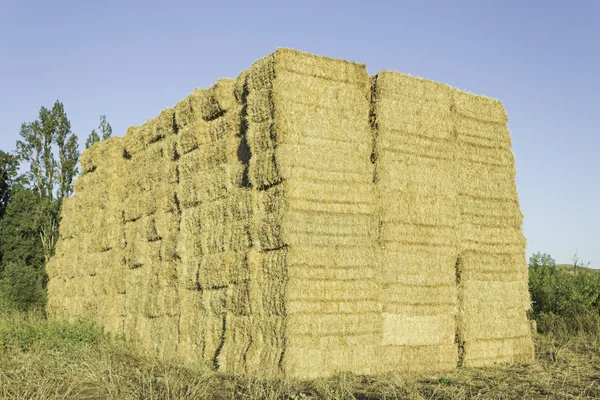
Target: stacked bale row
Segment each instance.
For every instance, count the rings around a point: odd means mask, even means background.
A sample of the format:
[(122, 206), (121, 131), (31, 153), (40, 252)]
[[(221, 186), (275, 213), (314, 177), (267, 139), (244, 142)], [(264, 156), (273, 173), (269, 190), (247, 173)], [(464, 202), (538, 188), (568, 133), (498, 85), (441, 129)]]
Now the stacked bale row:
[(412, 371), (430, 369), (432, 364), (440, 368), (450, 368), (456, 365), (458, 354), (455, 339), (456, 330), (455, 323), (457, 293), (455, 270), (458, 243), (456, 235), (457, 214), (455, 172), (453, 156), (455, 143), (452, 126), (451, 101), (451, 89), (441, 84), (392, 72), (383, 71), (372, 78), (372, 123), (374, 131), (375, 184), (379, 195), (379, 217), (381, 226), (379, 241), (381, 252), (379, 277), (382, 285), (381, 296), (383, 323), (382, 347), (382, 363), (386, 369)]
[(176, 351), (179, 339), (178, 326), (180, 311), (178, 296), (178, 257), (176, 253), (180, 215), (175, 191), (178, 180), (178, 157), (176, 131), (173, 109), (166, 109), (155, 118), (136, 128), (130, 128), (124, 138), (125, 174), (122, 179), (127, 194), (122, 205), (125, 223), (125, 256), (127, 268), (124, 278), (126, 305), (125, 334), (135, 344), (146, 351), (160, 355), (170, 355)]
[(515, 182), (514, 158), (510, 149), (511, 143), (505, 110), (499, 101), (454, 90), (453, 97), (453, 116), (457, 141), (456, 153), (458, 198), (457, 202), (460, 214), (459, 236), (461, 240), (461, 251), (457, 266), (457, 276), (459, 280), (459, 324), (458, 329), (463, 361), (465, 365), (476, 366), (497, 362), (530, 360), (533, 354), (533, 349), (526, 312), (530, 307), (524, 237), (521, 230), (522, 216), (519, 206)]
[[(245, 355), (249, 342), (249, 278), (247, 262), (247, 254), (251, 244), (250, 232), (251, 214), (251, 191), (247, 186), (247, 165), (249, 156), (245, 150), (241, 120), (243, 87), (244, 81), (243, 76), (236, 80), (222, 79), (208, 90), (198, 91), (176, 106), (176, 122), (181, 128), (179, 132), (179, 146), (181, 153), (179, 162), (180, 180), (178, 193), (181, 206), (181, 228), (178, 252), (182, 259), (181, 280), (185, 304), (182, 308), (182, 341), (189, 348), (202, 348), (203, 358), (219, 367), (221, 371), (232, 373), (245, 373)], [(195, 306), (200, 291), (200, 307)]]
[(251, 293), (261, 297), (253, 305), (265, 329), (262, 339), (268, 346), (262, 359), (267, 367), (275, 369), (280, 362), (286, 374), (308, 377), (328, 375), (338, 370), (350, 370), (360, 373), (373, 373), (381, 330), (375, 267), (376, 201), (372, 184), (371, 143), (368, 113), (369, 78), (363, 65), (319, 57), (288, 50), (279, 51), (253, 64), (248, 77), (248, 142), (252, 153), (249, 175), (254, 191), (255, 226), (253, 232), (254, 251), (249, 259), (251, 271), (258, 287)]
[(123, 291), (117, 276), (124, 270), (123, 246), (124, 230), (121, 207), (123, 192), (119, 181), (114, 179), (122, 167), (123, 138), (113, 138), (98, 144), (84, 154), (81, 161), (83, 175), (76, 180), (75, 188), (79, 195), (63, 200), (63, 219), (60, 226), (60, 239), (57, 244), (56, 253), (47, 268), (49, 276), (49, 311), (62, 318), (71, 319), (76, 315), (100, 322), (110, 330), (119, 333), (123, 333), (124, 299), (122, 295)]

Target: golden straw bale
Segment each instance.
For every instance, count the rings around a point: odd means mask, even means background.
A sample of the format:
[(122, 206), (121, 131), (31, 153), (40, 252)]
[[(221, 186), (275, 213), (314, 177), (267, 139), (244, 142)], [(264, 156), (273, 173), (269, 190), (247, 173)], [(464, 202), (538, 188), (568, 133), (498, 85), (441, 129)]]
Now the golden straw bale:
[(505, 110), (501, 102), (495, 99), (469, 93), (463, 91), (455, 90), (452, 92), (454, 109), (459, 116), (478, 120), (506, 124), (508, 120)]
[(205, 318), (202, 307), (202, 293), (199, 291), (180, 291), (179, 296), (181, 308), (181, 314), (179, 320), (179, 327), (180, 337), (178, 350), (178, 354), (185, 360), (197, 362), (202, 359), (202, 355), (204, 351), (204, 340)]
[(225, 251), (225, 252), (209, 254), (202, 257), (199, 270), (198, 281), (201, 287), (209, 289), (223, 287), (225, 287), (230, 284), (238, 284), (245, 282), (249, 279), (249, 273), (246, 256), (246, 251)]
[(246, 358), (248, 350), (252, 341), (252, 326), (254, 322), (250, 317), (246, 316), (235, 315), (228, 313), (226, 319), (226, 324), (227, 328), (225, 332), (225, 336), (222, 348), (218, 358), (219, 371), (226, 374), (247, 375), (248, 371), (246, 365)]
[(200, 110), (203, 120), (210, 121), (218, 118), (237, 105), (234, 93), (235, 85), (235, 80), (226, 78), (218, 80), (207, 92), (207, 95), (202, 97), (202, 101)]
[(285, 288), (287, 280), (286, 265), (287, 248), (265, 252), (259, 252), (252, 249), (248, 250), (248, 266), (250, 274), (250, 284), (249, 293), (251, 305), (254, 315), (262, 317), (281, 316), (285, 315)]
[(458, 351), (456, 345), (452, 344), (446, 344), (442, 345), (420, 346), (384, 346), (381, 351), (379, 359), (380, 363), (381, 372), (401, 370), (410, 373), (430, 371), (442, 371), (456, 368), (458, 360)]
[(494, 340), (487, 340), (475, 341), (470, 344), (471, 350), (466, 352), (463, 364), (468, 367), (481, 367), (491, 365), (495, 363), (507, 363), (530, 362), (533, 357), (534, 348), (533, 343), (529, 334), (527, 336), (519, 337), (510, 337)]

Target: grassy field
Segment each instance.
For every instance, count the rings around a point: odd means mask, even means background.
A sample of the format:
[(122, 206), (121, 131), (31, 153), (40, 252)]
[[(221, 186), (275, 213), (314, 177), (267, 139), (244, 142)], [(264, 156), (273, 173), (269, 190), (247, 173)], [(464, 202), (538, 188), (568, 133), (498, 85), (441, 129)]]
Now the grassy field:
[(306, 382), (262, 381), (234, 379), (217, 374), (204, 365), (184, 365), (166, 360), (156, 360), (138, 356), (120, 340), (105, 335), (100, 328), (84, 323), (64, 324), (45, 319), (35, 313), (4, 312), (0, 314), (0, 398), (5, 399), (222, 399), (463, 399), (471, 398), (492, 399), (541, 398), (563, 399), (582, 398), (600, 398), (600, 338), (589, 335), (569, 336), (560, 338), (549, 335), (536, 335), (536, 361), (528, 365), (506, 365), (482, 369), (465, 368), (449, 372), (419, 376), (392, 374), (373, 378), (341, 374), (330, 379)]

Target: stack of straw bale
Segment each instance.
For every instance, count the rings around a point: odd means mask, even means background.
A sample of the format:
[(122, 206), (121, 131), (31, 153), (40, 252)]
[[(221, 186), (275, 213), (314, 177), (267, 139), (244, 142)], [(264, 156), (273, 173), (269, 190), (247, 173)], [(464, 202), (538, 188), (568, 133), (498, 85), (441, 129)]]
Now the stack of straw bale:
[(497, 362), (515, 362), (529, 360), (533, 357), (533, 347), (526, 312), (530, 307), (524, 237), (521, 229), (522, 217), (516, 192), (514, 158), (510, 149), (511, 144), (510, 135), (506, 127), (507, 117), (502, 104), (496, 100), (459, 91), (453, 91), (453, 118), (455, 127), (458, 199), (457, 204), (460, 215), (459, 236), (461, 241), (457, 267), (459, 313), (458, 322), (458, 334), (463, 365), (479, 366)]
[(198, 89), (183, 100), (142, 125), (130, 128), (124, 137), (97, 143), (81, 155), (82, 175), (77, 178), (74, 196), (65, 200), (56, 253), (49, 265), (49, 313), (64, 320), (80, 316), (104, 324), (108, 331), (123, 335), (142, 351), (161, 357), (207, 362), (223, 373), (259, 377), (287, 376), (301, 378), (327, 376), (340, 371), (369, 374), (398, 370), (419, 371), (532, 359), (532, 347), (526, 316), (529, 303), (521, 217), (514, 181), (514, 164), (504, 110), (499, 102), (461, 92), (441, 84), (386, 71), (369, 78), (364, 65), (279, 48), (234, 79), (222, 79), (208, 89)]
[(177, 134), (174, 109), (170, 108), (163, 111), (155, 118), (138, 127), (130, 128), (124, 138), (124, 161), (127, 174), (122, 177), (126, 194), (122, 206), (125, 223), (125, 262), (127, 267), (123, 278), (126, 299), (124, 328), (125, 334), (136, 346), (158, 356), (172, 356), (177, 352), (180, 339), (179, 322), (181, 313), (179, 288), (180, 258), (177, 253), (181, 215), (176, 191), (179, 180)]
[(249, 258), (252, 288), (250, 294), (252, 311), (259, 316), (262, 330), (250, 346), (248, 358), (261, 360), (251, 367), (267, 371), (281, 365), (285, 374), (308, 377), (328, 375), (340, 370), (351, 370), (358, 373), (371, 373), (377, 364), (376, 355), (381, 330), (375, 255), (376, 221), (376, 198), (372, 183), (371, 138), (369, 123), (369, 79), (364, 65), (335, 60), (284, 49), (280, 49), (271, 55), (254, 63), (248, 76), (247, 114), (248, 126), (247, 137), (251, 153), (249, 179), (254, 190), (254, 208), (253, 251)]
[(76, 195), (64, 200), (60, 230), (60, 239), (57, 244), (56, 253), (48, 266), (49, 282), (49, 310), (60, 318), (70, 319), (78, 316), (101, 322), (108, 330), (119, 334), (123, 334), (124, 310), (124, 289), (120, 278), (125, 271), (123, 250), (125, 232), (122, 211), (123, 190), (118, 178), (123, 168), (123, 138), (115, 137), (106, 141), (98, 143), (83, 154), (81, 161), (83, 174), (77, 179), (75, 186)]
[(458, 212), (455, 162), (453, 158), (455, 145), (451, 107), (452, 96), (451, 88), (441, 84), (393, 72), (383, 71), (372, 78), (372, 121), (374, 138), (375, 183), (379, 197), (379, 243), (381, 252), (379, 277), (382, 285), (381, 297), (383, 324), (381, 363), (386, 369), (414, 371), (429, 370), (433, 364), (438, 368), (450, 368), (456, 365), (458, 357), (455, 321), (457, 305), (457, 292), (455, 269), (458, 243), (456, 233)]

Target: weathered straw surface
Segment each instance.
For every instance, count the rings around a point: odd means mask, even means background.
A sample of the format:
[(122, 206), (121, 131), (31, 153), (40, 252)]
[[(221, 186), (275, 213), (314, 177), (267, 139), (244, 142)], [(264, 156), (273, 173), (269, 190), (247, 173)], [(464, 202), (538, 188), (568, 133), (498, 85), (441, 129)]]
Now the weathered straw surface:
[(526, 313), (530, 306), (526, 263), (524, 255), (525, 241), (521, 228), (522, 218), (517, 198), (514, 161), (510, 148), (510, 136), (506, 126), (507, 118), (504, 108), (499, 101), (454, 90), (453, 97), (453, 117), (456, 128), (458, 174), (457, 180), (460, 221), (458, 232), (461, 239), (460, 254), (457, 265), (457, 275), (459, 279), (459, 307), (458, 332), (462, 348), (464, 366), (479, 366), (497, 362), (514, 362), (532, 359), (533, 349)]
[(382, 351), (384, 368), (414, 371), (431, 369), (433, 363), (436, 368), (451, 368), (457, 364), (458, 352), (455, 342), (456, 329), (455, 320), (457, 301), (457, 288), (455, 280), (455, 270), (458, 242), (455, 228), (458, 216), (455, 181), (453, 128), (451, 109), (451, 89), (443, 85), (397, 73), (384, 71), (372, 78), (372, 121), (374, 132), (375, 183), (379, 195), (380, 245), (380, 280), (382, 284), (381, 299), (383, 320)]
[[(368, 122), (369, 104), (369, 80), (364, 65), (329, 59), (288, 50), (279, 50), (274, 54), (255, 63), (248, 74), (248, 141), (251, 152), (249, 179), (256, 191), (254, 200), (256, 219), (253, 242), (259, 252), (270, 258), (273, 252), (279, 265), (269, 262), (269, 268), (281, 272), (277, 280), (270, 279), (269, 287), (261, 290), (270, 297), (271, 307), (286, 317), (285, 330), (278, 342), (285, 338), (281, 366), (287, 374), (306, 377), (328, 375), (347, 368), (358, 373), (372, 373), (377, 364), (377, 345), (381, 331), (374, 246), (377, 227), (374, 213), (376, 201), (372, 183), (371, 136)], [(358, 265), (344, 265), (345, 252), (359, 252), (365, 261)], [(322, 257), (311, 259), (306, 256), (315, 252), (323, 253)], [(285, 285), (285, 293), (279, 288), (277, 284)]]
[(281, 49), (251, 65), (235, 79), (221, 79), (209, 89), (200, 89), (141, 126), (129, 128), (125, 136), (94, 144), (81, 158), (83, 174), (76, 180), (76, 194), (65, 201), (56, 254), (49, 265), (49, 312), (63, 320), (79, 316), (103, 323), (107, 330), (124, 336), (142, 351), (159, 356), (207, 362), (223, 373), (259, 377), (286, 376), (304, 378), (332, 375), (338, 371), (371, 374), (397, 370), (417, 371), (529, 359), (533, 352), (525, 313), (529, 306), (520, 211), (514, 181), (514, 167), (504, 109), (497, 101), (460, 92), (441, 84), (384, 71), (369, 79), (364, 65)]

